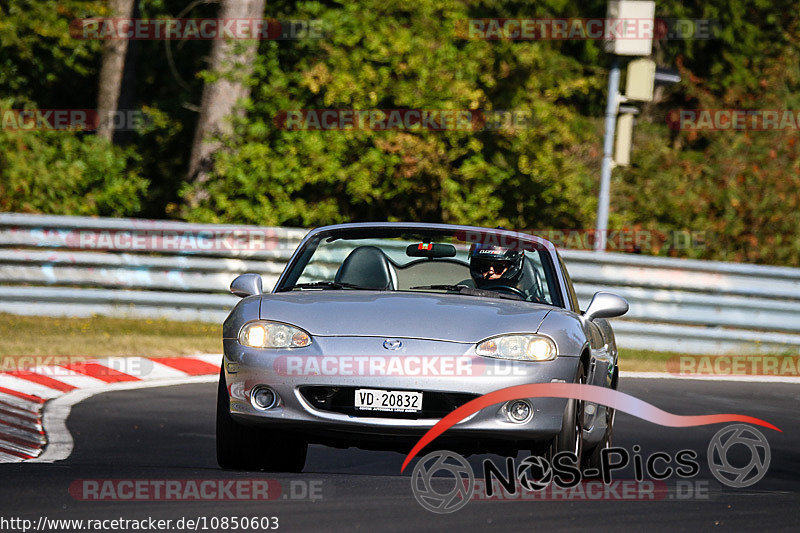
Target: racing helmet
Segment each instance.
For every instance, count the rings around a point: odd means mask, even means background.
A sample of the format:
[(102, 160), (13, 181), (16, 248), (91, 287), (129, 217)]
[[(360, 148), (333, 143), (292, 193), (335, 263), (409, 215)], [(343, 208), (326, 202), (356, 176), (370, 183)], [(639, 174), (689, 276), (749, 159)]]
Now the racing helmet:
[(469, 253), (470, 273), (477, 288), (488, 289), (498, 286), (515, 286), (522, 276), (523, 272), (524, 251), (493, 245), (486, 245), (477, 243), (472, 245)]

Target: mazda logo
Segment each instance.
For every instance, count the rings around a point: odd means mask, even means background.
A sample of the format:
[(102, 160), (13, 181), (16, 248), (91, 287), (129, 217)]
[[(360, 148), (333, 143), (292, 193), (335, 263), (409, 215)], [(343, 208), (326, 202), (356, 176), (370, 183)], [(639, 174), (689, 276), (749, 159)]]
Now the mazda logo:
[(402, 346), (402, 341), (395, 339), (388, 339), (383, 342), (383, 347), (388, 350), (397, 350), (401, 348)]

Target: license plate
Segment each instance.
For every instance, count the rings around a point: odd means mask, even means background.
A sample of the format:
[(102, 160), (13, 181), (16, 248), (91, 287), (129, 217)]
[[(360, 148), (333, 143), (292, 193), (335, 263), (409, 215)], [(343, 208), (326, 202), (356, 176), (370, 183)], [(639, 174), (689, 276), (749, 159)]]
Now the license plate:
[(355, 408), (361, 410), (400, 412), (417, 412), (421, 410), (423, 393), (419, 392), (393, 391), (370, 389), (355, 389)]

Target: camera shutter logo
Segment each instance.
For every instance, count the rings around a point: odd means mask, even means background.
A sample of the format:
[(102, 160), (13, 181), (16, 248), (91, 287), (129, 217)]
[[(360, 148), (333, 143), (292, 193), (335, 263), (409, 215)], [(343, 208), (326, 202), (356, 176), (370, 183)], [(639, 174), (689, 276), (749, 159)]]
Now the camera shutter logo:
[(523, 460), (519, 465), (517, 469), (517, 476), (522, 487), (529, 491), (540, 491), (545, 489), (551, 482), (553, 478), (553, 472), (550, 463), (542, 457), (536, 456), (530, 456)]
[[(456, 453), (443, 450), (437, 450), (423, 457), (414, 467), (411, 478), (412, 490), (416, 500), (426, 509), (433, 512), (443, 514), (455, 512), (460, 509), (468, 503), (474, 490), (474, 473), (471, 467), (464, 457)], [(445, 471), (449, 476), (441, 476), (435, 479), (434, 475)], [(444, 492), (437, 491), (435, 485), (439, 488), (447, 487)]]
[[(717, 432), (711, 440), (707, 452), (707, 458), (710, 470), (717, 480), (726, 485), (736, 488), (743, 488), (754, 484), (764, 477), (769, 467), (771, 456), (769, 443), (763, 434), (751, 426), (743, 424), (729, 425)], [(741, 467), (730, 464), (729, 451), (735, 446), (748, 448), (750, 454), (749, 463), (745, 466)]]

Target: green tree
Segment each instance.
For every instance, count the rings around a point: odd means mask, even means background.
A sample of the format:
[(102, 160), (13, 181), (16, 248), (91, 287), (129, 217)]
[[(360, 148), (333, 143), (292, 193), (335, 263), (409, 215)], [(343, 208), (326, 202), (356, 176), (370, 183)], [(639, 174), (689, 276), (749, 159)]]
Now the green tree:
[[(137, 172), (138, 161), (133, 150), (116, 147), (92, 134), (60, 131), (17, 131), (0, 129), (0, 210), (62, 214), (122, 216), (140, 212), (147, 183)], [(104, 15), (106, 7), (105, 2), (84, 0), (30, 2), (22, 0), (9, 0), (0, 7), (0, 111), (10, 113), (19, 109), (92, 109), (94, 104), (99, 42), (72, 38), (69, 23), (80, 17)]]
[[(590, 221), (594, 207), (591, 172), (579, 155), (582, 144), (593, 142), (593, 126), (569, 102), (601, 89), (603, 75), (543, 42), (514, 43), (465, 40), (456, 35), (457, 24), (471, 15), (467, 3), (422, 1), (411, 6), (404, 2), (370, 0), (328, 8), (312, 1), (295, 6), (270, 4), (274, 15), (323, 20), (325, 39), (262, 43), (246, 120), (238, 122), (235, 134), (225, 139), (225, 148), (217, 154), (214, 174), (205, 187), (209, 199), (184, 213), (191, 220), (301, 225), (314, 225), (349, 220), (409, 219), (482, 224), (503, 224), (521, 228), (583, 226)], [(319, 109), (511, 109), (531, 112), (531, 128), (481, 132), (365, 131), (284, 131), (275, 127), (274, 119), (282, 110)]]

